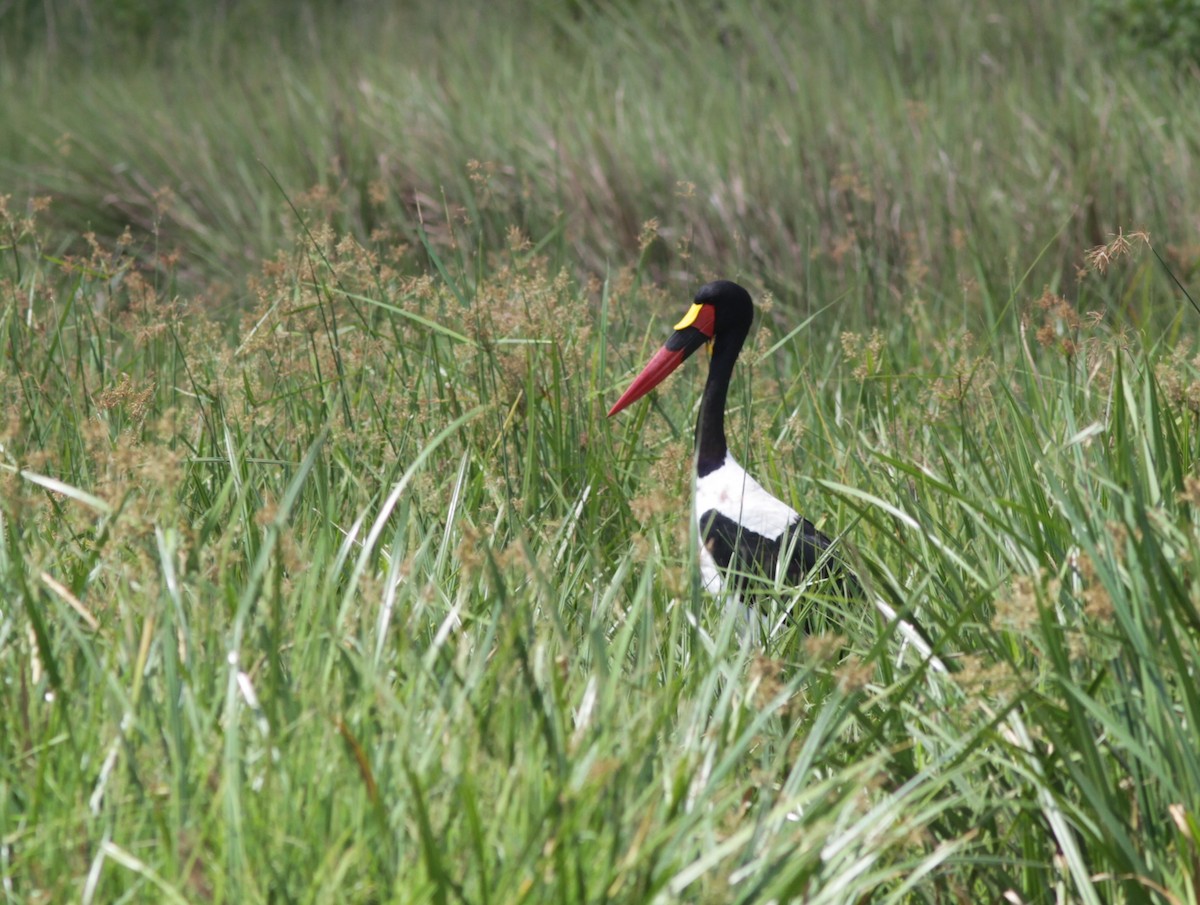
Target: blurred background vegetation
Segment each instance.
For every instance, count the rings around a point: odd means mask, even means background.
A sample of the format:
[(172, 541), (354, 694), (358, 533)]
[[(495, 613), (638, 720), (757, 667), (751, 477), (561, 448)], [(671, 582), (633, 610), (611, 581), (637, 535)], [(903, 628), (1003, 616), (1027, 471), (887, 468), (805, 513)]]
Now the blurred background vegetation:
[(1069, 291), (1085, 250), (1133, 228), (1145, 228), (1184, 281), (1197, 273), (1200, 178), (1195, 3), (1039, 0), (1026, 4), (858, 0), (810, 5), (801, 16), (787, 3), (539, 2), (389, 4), (377, 2), (175, 4), (160, 0), (13, 2), (0, 5), (0, 84), (9, 100), (0, 113), (0, 179), (18, 197), (53, 197), (52, 216), (77, 245), (80, 225), (113, 237), (129, 225), (161, 246), (187, 248), (187, 266), (174, 276), (215, 295), (236, 294), (241, 277), (297, 231), (296, 203), (310, 228), (320, 221), (365, 240), (410, 243), (417, 268), (429, 241), (435, 248), (500, 248), (514, 226), (578, 272), (599, 274), (636, 260), (657, 280), (684, 288), (709, 275), (748, 276), (786, 298), (839, 295), (849, 281), (867, 280), (868, 316), (917, 292), (934, 305), (996, 314), (1028, 267), (1032, 281)]

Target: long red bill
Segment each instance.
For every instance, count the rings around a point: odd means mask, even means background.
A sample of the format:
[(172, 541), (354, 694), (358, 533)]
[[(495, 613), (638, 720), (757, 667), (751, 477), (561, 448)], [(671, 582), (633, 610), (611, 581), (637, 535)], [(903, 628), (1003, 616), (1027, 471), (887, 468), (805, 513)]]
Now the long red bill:
[(652, 358), (642, 371), (608, 412), (609, 418), (648, 393), (677, 368), (687, 357), (689, 349), (671, 350), (664, 346)]

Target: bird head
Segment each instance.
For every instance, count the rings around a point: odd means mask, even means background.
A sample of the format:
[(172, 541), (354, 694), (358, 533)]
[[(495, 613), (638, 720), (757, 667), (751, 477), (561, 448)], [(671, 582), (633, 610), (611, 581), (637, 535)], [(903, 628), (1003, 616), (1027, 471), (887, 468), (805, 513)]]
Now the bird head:
[(753, 318), (753, 305), (749, 293), (738, 284), (725, 280), (718, 280), (706, 284), (699, 289), (689, 310), (675, 326), (674, 331), (663, 346), (651, 359), (607, 414), (611, 417), (648, 393), (674, 371), (692, 354), (702, 346), (715, 342), (719, 346), (724, 338), (736, 337), (738, 349), (748, 332)]

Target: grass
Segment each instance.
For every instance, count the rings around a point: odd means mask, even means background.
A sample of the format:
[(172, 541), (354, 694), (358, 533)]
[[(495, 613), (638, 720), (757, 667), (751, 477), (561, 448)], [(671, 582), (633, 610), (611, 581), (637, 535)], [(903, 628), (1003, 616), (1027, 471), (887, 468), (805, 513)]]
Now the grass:
[[(915, 292), (946, 308), (989, 312), (1031, 265), (1033, 285), (1070, 286), (1081, 249), (1106, 243), (1118, 228), (1150, 230), (1185, 278), (1197, 272), (1193, 211), (1200, 205), (1189, 75), (1135, 58), (1056, 0), (1042, 0), (1016, 13), (1002, 4), (915, 19), (879, 8), (817, 9), (801, 23), (781, 4), (703, 4), (686, 14), (673, 3), (540, 5), (411, 5), (402, 13), (349, 4), (332, 22), (302, 11), (277, 22), (212, 25), (137, 52), (96, 40), (74, 54), (30, 51), (0, 71), (9, 102), (0, 116), (0, 174), (22, 196), (55, 195), (55, 219), (71, 237), (89, 227), (110, 241), (128, 224), (188, 253), (176, 275), (191, 293), (239, 296), (244, 276), (294, 238), (297, 222), (280, 195), (308, 199), (311, 216), (365, 240), (378, 230), (418, 248), (420, 227), (443, 250), (455, 240), (494, 250), (514, 225), (578, 269), (599, 275), (644, 254), (647, 274), (682, 291), (714, 272), (752, 279), (784, 297), (835, 298), (860, 279), (869, 317), (882, 319)], [(653, 219), (657, 238), (643, 253), (644, 225)], [(242, 51), (250, 33), (257, 52)]]
[[(335, 52), (360, 23), (312, 38), (325, 53), (267, 70), (247, 56), (213, 61), (195, 36), (157, 73), (114, 62), (106, 80), (29, 65), (24, 99), (0, 115), (20, 127), (1, 163), (27, 190), (4, 204), (0, 307), (5, 393), (0, 422), (0, 895), (7, 901), (427, 901), (1190, 902), (1200, 883), (1197, 515), (1200, 378), (1187, 335), (1191, 316), (1138, 235), (1086, 257), (1091, 231), (1148, 223), (1155, 245), (1186, 281), (1190, 119), (1146, 132), (1170, 97), (1154, 90), (1161, 73), (1111, 68), (1069, 16), (1050, 55), (1052, 3), (1029, 8), (1028, 18), (934, 17), (926, 31), (876, 12), (816, 14), (810, 59), (788, 52), (778, 10), (726, 11), (733, 36), (764, 55), (674, 53), (707, 44), (713, 24), (646, 6), (535, 17), (536, 54), (511, 24), (435, 23), (378, 57), (401, 23), (384, 16), (354, 59), (375, 85), (351, 116), (335, 113), (353, 83)], [(752, 282), (764, 308), (730, 394), (732, 443), (750, 470), (829, 533), (844, 533), (866, 583), (930, 635), (952, 674), (930, 672), (862, 605), (810, 600), (827, 630), (807, 638), (794, 629), (755, 646), (699, 587), (688, 519), (690, 432), (702, 366), (610, 423), (606, 407), (685, 305), (699, 277), (718, 267)], [(696, 126), (775, 118), (818, 137), (794, 169), (760, 132)], [(123, 118), (36, 112), (40, 91), (79, 84)], [(952, 180), (933, 178), (935, 131), (960, 150), (982, 135)], [(536, 117), (558, 118), (561, 154), (543, 168)], [(889, 131), (923, 102), (937, 129)], [(1054, 171), (1047, 128), (1079, 140)], [(42, 159), (64, 123), (71, 123), (70, 154)], [(410, 170), (376, 172), (383, 145)], [(346, 146), (336, 166), (327, 163), (337, 121)], [(645, 85), (713, 85), (678, 97)], [(614, 72), (640, 103), (615, 104)], [(1087, 83), (1100, 101), (1067, 103)]]

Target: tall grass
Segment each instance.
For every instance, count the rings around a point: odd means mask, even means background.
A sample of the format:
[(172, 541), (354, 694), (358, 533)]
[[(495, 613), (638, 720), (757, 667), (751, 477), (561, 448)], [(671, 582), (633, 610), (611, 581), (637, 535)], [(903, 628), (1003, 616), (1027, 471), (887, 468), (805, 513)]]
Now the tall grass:
[[(0, 206), (0, 895), (7, 901), (435, 901), (1188, 902), (1197, 899), (1197, 642), (1198, 372), (1187, 313), (1140, 234), (1110, 235), (1139, 225), (1186, 282), (1194, 125), (1176, 82), (1108, 60), (1081, 24), (1048, 2), (1022, 10), (816, 8), (802, 30), (773, 5), (686, 10), (672, 5), (377, 14), (281, 39), (278, 59), (192, 32), (153, 64), (31, 55), (7, 70), (0, 165), (17, 192)], [(931, 669), (864, 605), (807, 599), (823, 632), (784, 631), (759, 644), (699, 588), (689, 514), (690, 434), (702, 365), (611, 423), (605, 410), (704, 276), (720, 273), (751, 283), (762, 310), (730, 396), (731, 445), (763, 483), (845, 543), (865, 584), (926, 632), (950, 673)]]
[(757, 649), (697, 586), (687, 515), (689, 379), (618, 425), (602, 413), (644, 345), (627, 312), (664, 299), (633, 279), (582, 287), (517, 242), (491, 262), (439, 258), (442, 274), (408, 279), (355, 242), (329, 235), (266, 264), (235, 346), (134, 269), (114, 276), (106, 250), (56, 263), (39, 248), (37, 226), (9, 216), (3, 323), (6, 378), (1, 633), (7, 705), (2, 709), (3, 888), (8, 899), (305, 900), (854, 900), (1189, 901), (1195, 896), (1196, 694), (1195, 370), (1187, 356), (1149, 347), (1110, 318), (1079, 320), (1055, 297), (1022, 300), (1008, 336), (976, 340), (921, 319), (830, 344), (831, 312), (791, 337), (765, 318), (741, 371), (734, 431), (757, 471), (828, 530), (844, 527), (871, 585), (930, 633), (953, 675), (928, 674), (864, 609), (830, 615), (841, 635), (781, 635)]

